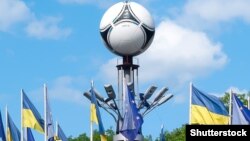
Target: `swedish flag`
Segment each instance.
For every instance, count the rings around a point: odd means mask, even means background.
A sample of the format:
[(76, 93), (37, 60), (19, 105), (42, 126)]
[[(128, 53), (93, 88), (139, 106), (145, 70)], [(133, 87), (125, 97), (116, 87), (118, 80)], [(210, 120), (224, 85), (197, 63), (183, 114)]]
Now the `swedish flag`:
[(196, 88), (192, 85), (191, 88), (191, 112), (191, 121), (190, 119), (191, 124), (228, 124), (229, 122), (229, 116), (226, 108), (220, 99), (212, 95), (206, 94), (202, 92)]
[(22, 126), (28, 128), (34, 128), (32, 129), (36, 130), (41, 133), (44, 133), (44, 121), (35, 107), (31, 102), (27, 96), (22, 89), (22, 95), (23, 99), (22, 104), (23, 104), (22, 115)]

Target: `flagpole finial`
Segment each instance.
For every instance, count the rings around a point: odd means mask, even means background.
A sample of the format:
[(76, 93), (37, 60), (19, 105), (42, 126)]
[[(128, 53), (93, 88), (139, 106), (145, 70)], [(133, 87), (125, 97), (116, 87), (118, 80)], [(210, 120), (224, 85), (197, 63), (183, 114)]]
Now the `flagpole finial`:
[(193, 86), (193, 82), (191, 80), (190, 83), (190, 87)]
[(95, 86), (94, 85), (94, 81), (92, 79), (91, 81), (91, 87)]

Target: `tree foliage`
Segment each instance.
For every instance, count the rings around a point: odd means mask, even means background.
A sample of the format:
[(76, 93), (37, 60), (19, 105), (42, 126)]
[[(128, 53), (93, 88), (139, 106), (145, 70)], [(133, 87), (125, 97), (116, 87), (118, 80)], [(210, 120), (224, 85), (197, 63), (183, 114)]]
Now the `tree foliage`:
[(175, 129), (171, 132), (168, 132), (168, 130), (165, 134), (165, 136), (167, 141), (185, 141), (185, 130), (186, 128), (185, 127), (187, 126), (183, 125), (180, 127)]
[[(85, 134), (87, 133), (82, 133), (84, 134), (81, 134), (77, 137), (73, 138), (71, 135), (68, 139), (70, 140), (68, 141), (88, 141), (91, 139)], [(112, 127), (110, 127), (110, 128), (106, 130), (107, 141), (113, 141), (113, 137), (115, 134), (115, 133), (112, 129)], [(95, 129), (93, 132), (93, 141), (101, 141), (99, 132), (97, 132), (99, 131)]]
[[(226, 107), (229, 112), (229, 104), (230, 98), (230, 94), (226, 92), (224, 96), (222, 97), (221, 98), (222, 101)], [(236, 94), (238, 98), (242, 101), (244, 105), (247, 105), (247, 97), (249, 96), (250, 92), (248, 92), (248, 94), (243, 93), (241, 94)]]
[(86, 133), (82, 133), (84, 134), (80, 134), (78, 137), (74, 138), (71, 136), (67, 139), (70, 141), (89, 141), (90, 140), (88, 136), (87, 137)]
[(153, 141), (152, 136), (150, 135), (148, 135), (144, 137), (144, 141)]

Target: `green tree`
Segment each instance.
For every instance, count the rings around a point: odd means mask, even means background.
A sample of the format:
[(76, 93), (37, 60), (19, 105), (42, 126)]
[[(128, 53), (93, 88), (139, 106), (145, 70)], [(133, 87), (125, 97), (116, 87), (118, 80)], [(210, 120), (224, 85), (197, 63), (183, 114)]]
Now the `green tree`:
[[(226, 92), (224, 96), (222, 97), (221, 98), (222, 101), (228, 110), (229, 112), (229, 104), (230, 98), (230, 94)], [(248, 92), (248, 94), (243, 93), (241, 94), (237, 94), (237, 97), (242, 101), (244, 105), (247, 105), (247, 97), (249, 96), (250, 92)]]
[(113, 141), (113, 137), (115, 134), (115, 133), (112, 128), (111, 126), (110, 128), (106, 130), (107, 140), (108, 141)]
[[(177, 128), (170, 132), (169, 131), (165, 131), (165, 133), (164, 133), (166, 141), (185, 141), (185, 135), (186, 125), (182, 125), (181, 127)], [(159, 137), (154, 141), (159, 141), (160, 137), (159, 135)]]
[[(88, 141), (91, 139), (85, 134), (87, 133), (82, 133), (84, 134), (81, 134), (77, 137), (73, 138), (71, 135), (68, 139), (70, 141)], [(112, 127), (110, 127), (110, 128), (106, 130), (107, 141), (113, 141), (113, 137), (115, 134), (115, 133), (112, 129)], [(99, 131), (96, 129), (93, 131), (93, 140), (95, 141), (99, 141), (101, 140), (100, 137)]]
[(97, 129), (96, 128), (93, 132), (93, 141), (101, 141), (100, 136), (100, 135)]
[(144, 137), (144, 141), (153, 141), (152, 136), (150, 135), (148, 135)]
[(90, 140), (88, 136), (87, 137), (86, 133), (82, 133), (84, 134), (81, 134), (77, 137), (76, 138), (72, 138), (72, 136), (71, 136), (67, 139), (70, 141), (89, 141)]
[(185, 141), (185, 133), (186, 125), (182, 125), (181, 127), (175, 129), (171, 132), (166, 131), (165, 134), (166, 140), (169, 141)]

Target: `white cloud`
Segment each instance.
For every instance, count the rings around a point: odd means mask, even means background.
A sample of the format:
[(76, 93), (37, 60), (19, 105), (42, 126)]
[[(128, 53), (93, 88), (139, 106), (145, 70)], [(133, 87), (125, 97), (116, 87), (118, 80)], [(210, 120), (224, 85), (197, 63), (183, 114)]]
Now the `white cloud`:
[(26, 29), (27, 34), (32, 37), (35, 37), (39, 39), (57, 39), (64, 38), (70, 35), (71, 33), (71, 29), (67, 28), (63, 28), (59, 27), (59, 23), (61, 20), (60, 18), (52, 17), (48, 17), (42, 20), (34, 20), (29, 23)]
[(226, 90), (224, 92), (218, 93), (214, 92), (212, 93), (209, 93), (218, 97), (222, 97), (226, 94), (224, 93), (230, 93), (231, 89), (233, 93), (242, 94), (248, 94), (249, 91), (245, 89), (239, 89), (238, 87), (232, 86), (230, 87)]
[[(116, 3), (120, 2), (122, 1), (112, 0), (58, 0), (60, 3), (65, 4), (88, 4), (97, 5), (97, 6), (106, 8)], [(135, 0), (135, 2), (138, 2), (144, 4), (150, 4), (148, 3), (153, 2), (153, 0)]]
[(151, 47), (145, 53), (140, 56), (143, 71), (140, 76), (145, 80), (150, 80), (154, 79), (161, 80), (167, 80), (173, 77), (180, 82), (188, 81), (194, 78), (211, 72), (215, 70), (219, 69), (225, 65), (227, 58), (225, 54), (221, 50), (221, 45), (218, 43), (214, 43), (209, 39), (205, 33), (201, 32), (193, 31), (189, 29), (180, 26), (171, 21), (164, 21), (157, 27), (155, 39)]
[[(81, 105), (86, 105), (86, 103), (89, 104), (89, 103), (85, 97), (83, 97), (83, 91), (81, 91), (84, 86), (86, 86), (85, 82), (86, 82), (85, 78), (84, 78), (81, 76), (74, 77), (70, 76), (61, 76), (57, 78), (46, 84), (47, 86), (47, 90), (50, 101), (59, 101)], [(40, 87), (31, 91), (27, 92), (31, 98), (39, 102), (43, 101), (43, 86), (40, 86)]]
[(176, 95), (173, 97), (174, 103), (183, 103), (187, 100), (186, 99), (185, 95), (178, 94), (180, 95)]
[(115, 67), (117, 64), (117, 58), (114, 58), (108, 61), (109, 62), (104, 62), (102, 66), (100, 68), (99, 72), (97, 74), (97, 79), (104, 81), (106, 81), (110, 83), (111, 84), (116, 84), (117, 82), (117, 69)]
[(22, 22), (26, 21), (32, 17), (32, 13), (31, 12), (27, 6), (23, 1), (17, 0), (0, 0), (0, 31), (4, 31), (8, 30), (11, 26), (16, 24)]
[(230, 93), (231, 89), (232, 91), (233, 92), (239, 94), (248, 94), (248, 90), (244, 89), (240, 89), (237, 87), (233, 86), (229, 88), (228, 89), (226, 92)]
[(25, 23), (20, 27), (23, 27), (27, 25), (26, 30), (28, 35), (32, 37), (35, 37), (41, 39), (55, 39), (64, 38), (70, 35), (71, 33), (71, 29), (67, 28), (63, 28), (59, 27), (59, 23), (61, 22), (61, 18), (47, 16), (47, 17), (41, 20), (33, 13), (32, 12), (26, 4), (26, 3), (20, 0), (0, 0), (0, 31), (8, 32), (14, 25), (21, 25), (21, 23)]
[(58, 0), (60, 3), (65, 4), (92, 4), (96, 5), (100, 7), (105, 7), (105, 8), (110, 6), (116, 2), (118, 1), (112, 0)]
[(193, 28), (201, 28), (199, 27), (206, 28), (214, 28), (215, 25), (221, 23), (225, 22), (229, 22), (233, 20), (239, 19), (247, 22), (250, 23), (250, 8), (249, 10), (250, 1), (248, 0), (206, 0), (208, 1), (200, 0), (189, 0), (180, 11), (182, 11), (180, 15), (176, 17), (176, 21), (177, 20), (181, 23)]
[[(227, 56), (223, 53), (221, 44), (212, 42), (205, 33), (201, 32), (194, 31), (180, 26), (172, 21), (166, 20), (160, 23), (156, 30), (155, 38), (152, 45), (146, 52), (139, 56), (140, 59), (139, 78), (143, 83), (150, 82), (164, 82), (164, 84), (169, 83), (176, 86), (187, 82), (195, 78), (206, 75), (214, 71), (222, 68), (227, 62)], [(117, 76), (113, 74), (117, 74), (115, 67), (116, 65), (116, 59), (112, 59), (102, 66), (99, 75), (106, 77), (103, 79), (107, 80), (107, 79), (113, 82)]]
[(82, 77), (78, 77), (62, 76), (53, 81), (52, 85), (48, 87), (48, 92), (51, 98), (63, 101), (70, 102), (78, 104), (82, 104), (87, 103), (83, 101), (87, 99), (85, 98), (84, 98), (82, 94), (83, 92), (77, 87), (75, 87), (84, 82)]
[(93, 0), (57, 0), (60, 2), (64, 4), (72, 3), (81, 4), (89, 3)]

